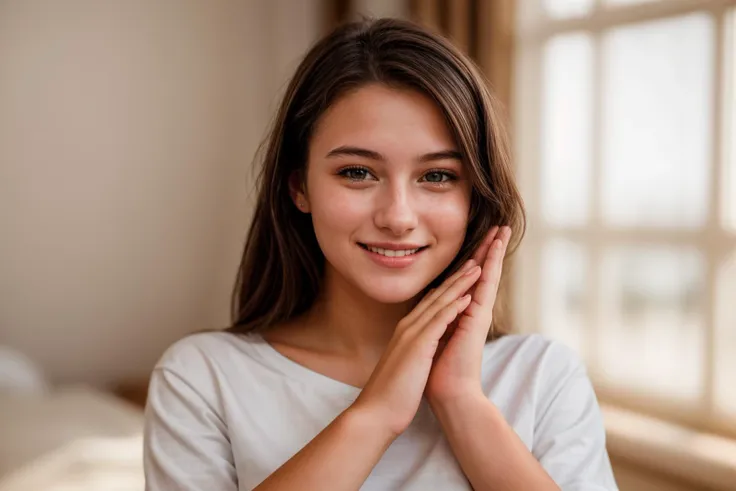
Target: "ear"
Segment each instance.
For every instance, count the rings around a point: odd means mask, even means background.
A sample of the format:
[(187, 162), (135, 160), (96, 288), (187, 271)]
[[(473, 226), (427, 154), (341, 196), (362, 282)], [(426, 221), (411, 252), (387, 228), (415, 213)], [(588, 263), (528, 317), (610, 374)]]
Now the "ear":
[(310, 209), (308, 200), (301, 174), (299, 171), (293, 171), (289, 178), (289, 194), (297, 209), (304, 213), (309, 213)]

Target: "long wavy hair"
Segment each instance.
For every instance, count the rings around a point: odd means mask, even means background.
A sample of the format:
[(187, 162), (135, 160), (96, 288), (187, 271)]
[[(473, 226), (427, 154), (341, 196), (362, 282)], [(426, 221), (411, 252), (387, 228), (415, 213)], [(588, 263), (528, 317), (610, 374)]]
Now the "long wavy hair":
[[(466, 236), (459, 252), (448, 268), (427, 286), (423, 293), (438, 285), (465, 262), (494, 225), (509, 225), (513, 230), (509, 254), (516, 249), (525, 231), (525, 214), (522, 200), (514, 179), (506, 124), (502, 108), (474, 63), (446, 39), (410, 22), (394, 19), (377, 19), (343, 24), (311, 48), (297, 69), (287, 88), (271, 130), (261, 149), (262, 163), (257, 181), (258, 196), (255, 211), (247, 237), (232, 297), (232, 325), (228, 331), (239, 333), (264, 329), (303, 313), (312, 306), (320, 291), (324, 268), (325, 258), (317, 242), (310, 216), (299, 211), (290, 197), (289, 180), (293, 173), (305, 176), (310, 139), (321, 116), (342, 95), (368, 84), (379, 84), (416, 90), (431, 98), (441, 110), (467, 167), (472, 185), (471, 203)], [(497, 304), (490, 339), (509, 331)]]

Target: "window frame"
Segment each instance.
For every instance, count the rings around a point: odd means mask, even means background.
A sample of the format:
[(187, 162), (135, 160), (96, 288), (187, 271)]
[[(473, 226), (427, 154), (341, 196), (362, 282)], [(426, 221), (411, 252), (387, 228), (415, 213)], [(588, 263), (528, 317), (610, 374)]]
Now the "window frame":
[[(736, 416), (717, 411), (715, 396), (716, 345), (715, 290), (719, 265), (736, 253), (736, 231), (725, 229), (721, 215), (725, 207), (723, 174), (728, 156), (728, 134), (733, 134), (729, 117), (731, 108), (724, 103), (736, 97), (733, 64), (736, 57), (733, 40), (736, 0), (663, 0), (635, 5), (608, 7), (600, 0), (595, 0), (590, 14), (581, 18), (551, 19), (544, 13), (542, 0), (518, 0), (514, 95), (512, 104), (518, 181), (527, 206), (528, 220), (527, 233), (514, 266), (512, 302), (515, 319), (522, 332), (541, 332), (541, 254), (546, 241), (556, 238), (569, 239), (586, 249), (587, 283), (598, 292), (604, 247), (613, 244), (680, 245), (693, 247), (703, 254), (705, 269), (704, 313), (703, 396), (692, 405), (606, 386), (601, 380), (599, 367), (587, 356), (588, 369), (601, 402), (622, 407), (701, 430), (736, 437)], [(714, 113), (708, 211), (706, 222), (700, 229), (663, 229), (639, 227), (615, 228), (602, 223), (599, 196), (601, 174), (602, 104), (601, 77), (602, 37), (606, 30), (626, 25), (681, 16), (698, 12), (710, 13), (714, 20), (713, 107)], [(540, 183), (543, 68), (543, 51), (546, 41), (553, 36), (576, 31), (590, 33), (593, 40), (593, 86), (591, 168), (591, 191), (588, 195), (589, 217), (586, 225), (579, 227), (563, 227), (544, 223), (542, 216)], [(597, 324), (600, 299), (593, 294), (584, 307), (585, 329), (584, 352), (593, 354), (599, 330)]]

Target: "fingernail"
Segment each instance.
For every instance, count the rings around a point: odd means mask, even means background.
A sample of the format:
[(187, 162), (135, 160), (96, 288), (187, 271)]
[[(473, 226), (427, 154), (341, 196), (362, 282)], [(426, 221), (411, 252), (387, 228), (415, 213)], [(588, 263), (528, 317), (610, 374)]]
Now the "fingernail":
[(464, 273), (465, 276), (471, 275), (480, 270), (480, 266), (475, 266)]
[(475, 265), (475, 261), (474, 259), (470, 259), (462, 266), (461, 271), (466, 271), (473, 267)]

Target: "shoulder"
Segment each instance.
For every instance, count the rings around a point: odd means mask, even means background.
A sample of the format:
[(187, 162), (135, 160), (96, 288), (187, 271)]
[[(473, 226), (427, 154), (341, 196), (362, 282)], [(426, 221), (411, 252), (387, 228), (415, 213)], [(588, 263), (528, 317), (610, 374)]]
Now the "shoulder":
[(545, 470), (562, 489), (617, 489), (606, 450), (606, 435), (600, 408), (583, 360), (572, 347), (538, 334), (508, 335), (487, 345), (484, 355), (484, 380), (490, 396)]
[(248, 352), (252, 350), (253, 336), (236, 334), (223, 331), (208, 331), (189, 335), (176, 341), (167, 348), (155, 365), (151, 374), (148, 393), (148, 405), (165, 412), (167, 407), (208, 407), (218, 415), (223, 411), (225, 390), (237, 380), (240, 374), (249, 373), (248, 367), (242, 365), (249, 359)]
[(584, 362), (580, 356), (571, 348), (560, 342), (539, 334), (506, 335), (485, 346), (483, 370), (486, 392), (502, 399), (516, 400), (523, 399), (536, 408), (536, 413), (542, 412), (557, 400), (567, 399), (572, 403), (577, 400), (586, 399), (592, 395), (592, 389)]
[(192, 385), (211, 384), (213, 379), (217, 379), (232, 371), (232, 365), (247, 359), (254, 340), (253, 336), (236, 334), (223, 331), (208, 331), (189, 335), (176, 341), (166, 349), (154, 367), (154, 375), (161, 373), (186, 381)]
[(211, 361), (221, 351), (227, 349), (229, 342), (226, 336), (232, 336), (231, 334), (221, 331), (213, 331), (192, 334), (180, 339), (176, 341), (167, 348), (155, 365), (156, 369), (179, 371), (188, 369), (193, 364), (205, 364)]
[(561, 342), (553, 340), (542, 334), (511, 334), (503, 337), (487, 345), (484, 355), (484, 363), (491, 365), (510, 365), (516, 370), (542, 372), (545, 377), (558, 377), (579, 372), (585, 372), (585, 364), (576, 351)]

